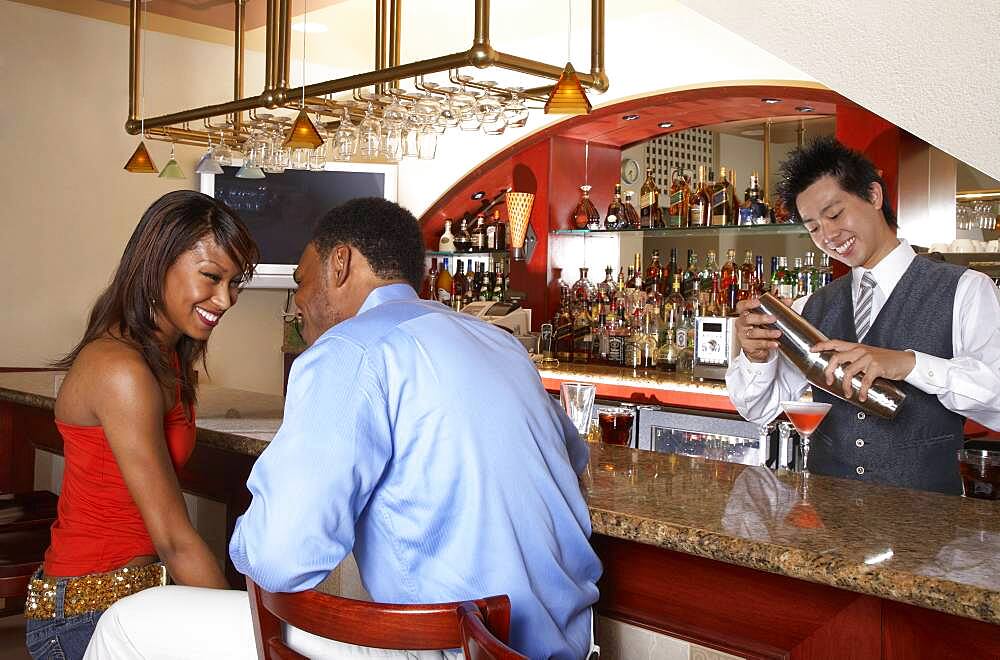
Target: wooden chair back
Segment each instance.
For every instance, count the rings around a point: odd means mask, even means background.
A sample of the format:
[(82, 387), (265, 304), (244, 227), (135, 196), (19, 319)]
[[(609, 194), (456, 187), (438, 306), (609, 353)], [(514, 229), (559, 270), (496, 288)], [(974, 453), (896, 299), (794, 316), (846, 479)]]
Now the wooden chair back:
[[(313, 590), (296, 593), (274, 593), (263, 590), (248, 577), (247, 584), (259, 660), (301, 660), (305, 657), (291, 649), (284, 640), (282, 622), (318, 636), (358, 646), (400, 650), (444, 650), (462, 647), (458, 608), (461, 602), (399, 605), (361, 601), (329, 595)], [(498, 638), (506, 641), (509, 636), (510, 602), (506, 594), (469, 601)]]
[(491, 632), (478, 608), (469, 603), (461, 603), (458, 608), (459, 621), (465, 660), (527, 660), (527, 656), (523, 655), (512, 649)]
[(45, 552), (51, 540), (48, 527), (39, 527), (0, 532), (0, 596), (3, 600), (3, 605), (0, 609), (0, 616), (6, 616), (23, 611), (24, 604), (30, 579), (43, 561)]

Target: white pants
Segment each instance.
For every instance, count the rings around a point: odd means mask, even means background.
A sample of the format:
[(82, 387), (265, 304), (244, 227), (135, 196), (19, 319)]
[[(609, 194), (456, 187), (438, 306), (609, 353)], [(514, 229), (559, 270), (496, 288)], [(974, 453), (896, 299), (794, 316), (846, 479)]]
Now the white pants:
[[(256, 660), (257, 656), (248, 596), (246, 592), (179, 586), (166, 586), (148, 589), (118, 601), (101, 617), (83, 660), (191, 660), (197, 658), (210, 658), (214, 660)], [(310, 658), (336, 660), (353, 658), (416, 660), (460, 660), (464, 655), (459, 651), (400, 651), (360, 647), (322, 638), (289, 626), (285, 635), (289, 646)]]

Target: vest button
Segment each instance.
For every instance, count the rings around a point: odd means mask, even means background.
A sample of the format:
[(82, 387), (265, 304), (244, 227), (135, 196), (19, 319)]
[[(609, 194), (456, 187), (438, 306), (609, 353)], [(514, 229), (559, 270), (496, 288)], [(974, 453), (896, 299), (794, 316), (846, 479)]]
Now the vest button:
[(863, 439), (859, 438), (855, 441), (856, 446), (860, 448), (864, 446), (865, 445), (865, 441)]
[(865, 420), (866, 416), (867, 415), (863, 412), (859, 411), (857, 414), (857, 419), (860, 420)]
[(859, 465), (856, 469), (856, 473), (859, 475), (864, 475), (865, 471), (865, 468)]

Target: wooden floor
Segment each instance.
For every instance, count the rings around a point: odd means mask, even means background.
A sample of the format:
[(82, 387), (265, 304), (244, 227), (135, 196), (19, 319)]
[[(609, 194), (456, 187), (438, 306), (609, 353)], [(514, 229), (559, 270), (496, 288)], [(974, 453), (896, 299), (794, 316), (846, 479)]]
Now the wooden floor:
[(24, 619), (20, 616), (0, 617), (0, 658), (7, 660), (30, 660), (24, 641)]

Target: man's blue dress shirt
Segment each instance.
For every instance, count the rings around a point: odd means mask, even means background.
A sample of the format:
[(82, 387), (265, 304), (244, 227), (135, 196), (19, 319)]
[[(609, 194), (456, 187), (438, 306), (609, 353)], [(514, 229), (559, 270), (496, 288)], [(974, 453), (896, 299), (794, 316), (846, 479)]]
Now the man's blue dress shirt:
[(507, 332), (433, 302), (420, 300), (409, 285), (397, 284), (377, 288), (368, 297), (356, 316), (331, 328), (295, 361), (290, 375), (283, 424), (255, 465), (247, 485), (254, 500), (238, 522), (229, 549), (236, 567), (270, 592), (313, 589), (353, 549), (365, 587), (376, 601), (397, 603), (446, 602), (506, 593), (512, 602), (511, 645), (532, 658), (582, 659), (589, 650), (591, 607), (597, 600), (601, 564), (589, 544), (591, 524), (577, 476), (586, 466), (588, 451), (567, 416), (546, 392), (525, 349)]

